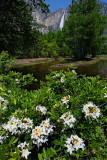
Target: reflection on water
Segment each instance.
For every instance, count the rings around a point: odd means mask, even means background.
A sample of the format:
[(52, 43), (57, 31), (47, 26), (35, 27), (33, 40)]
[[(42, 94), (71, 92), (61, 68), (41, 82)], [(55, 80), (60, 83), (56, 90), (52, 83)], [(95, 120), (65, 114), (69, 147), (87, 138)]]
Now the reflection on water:
[(101, 61), (94, 63), (96, 64), (83, 65), (77, 68), (76, 71), (78, 74), (84, 74), (88, 76), (93, 76), (100, 75), (100, 77), (103, 77), (107, 75), (107, 60), (101, 60)]
[[(42, 64), (34, 65), (26, 66), (15, 68), (13, 69), (16, 71), (22, 72), (23, 74), (32, 73), (33, 73), (34, 77), (39, 81), (34, 83), (34, 84), (27, 86), (28, 91), (29, 90), (33, 90), (39, 88), (40, 84), (40, 81), (45, 81), (45, 76), (50, 73), (51, 69), (50, 71), (49, 66), (53, 65), (52, 61), (51, 63)], [(86, 64), (78, 66), (78, 68), (76, 70), (77, 73), (80, 74), (84, 74), (88, 76), (93, 76), (100, 75), (100, 77), (103, 77), (107, 75), (107, 59), (103, 60), (100, 60), (100, 61), (93, 64)], [(57, 70), (59, 70), (58, 67)], [(56, 64), (57, 66), (57, 63)]]

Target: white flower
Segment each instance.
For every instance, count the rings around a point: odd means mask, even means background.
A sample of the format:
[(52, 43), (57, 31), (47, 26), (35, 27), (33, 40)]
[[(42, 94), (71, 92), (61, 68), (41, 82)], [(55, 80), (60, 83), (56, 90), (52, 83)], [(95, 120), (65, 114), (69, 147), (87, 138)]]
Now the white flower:
[(107, 93), (105, 93), (104, 96), (104, 98), (107, 98)]
[(15, 79), (16, 83), (19, 84), (20, 82), (20, 80), (19, 79)]
[(64, 124), (65, 126), (68, 125), (71, 129), (73, 127), (73, 123), (77, 120), (73, 117), (73, 114), (72, 116), (70, 112), (67, 112), (65, 113), (59, 118), (64, 120)]
[(107, 89), (106, 85), (103, 89)]
[(0, 144), (3, 144), (3, 140), (5, 140), (8, 136), (7, 132), (5, 135), (1, 134), (0, 137)]
[(3, 129), (6, 129), (4, 130), (8, 131), (13, 135), (14, 134), (18, 134), (19, 135), (23, 133), (29, 133), (31, 130), (33, 126), (33, 121), (28, 118), (25, 118), (21, 120), (19, 118), (15, 118), (13, 115), (8, 122), (6, 123), (8, 124), (4, 124), (2, 125)]
[(40, 106), (36, 106), (36, 111), (39, 111), (43, 114), (41, 115), (45, 115), (47, 111), (47, 108), (43, 106), (39, 105)]
[(60, 81), (62, 82), (60, 83), (64, 83), (65, 80), (64, 77), (61, 77)]
[(4, 137), (1, 135), (0, 136), (0, 144), (3, 144)]
[(3, 100), (5, 99), (0, 96), (0, 109), (5, 110), (7, 107), (8, 101), (7, 100)]
[(54, 76), (56, 77), (60, 77), (60, 74), (58, 73)]
[(47, 119), (43, 121), (42, 122), (39, 126), (34, 126), (36, 127), (32, 130), (31, 137), (31, 138), (34, 144), (35, 144), (39, 147), (43, 145), (42, 144), (48, 141), (48, 137), (50, 133), (51, 134), (53, 131), (53, 127), (54, 126), (50, 125), (49, 119)]
[(24, 143), (20, 143), (17, 147), (23, 149), (29, 146), (29, 143), (26, 143), (26, 140)]
[(83, 140), (76, 135), (71, 135), (71, 136), (69, 139), (68, 137), (65, 145), (66, 148), (67, 146), (67, 153), (68, 151), (71, 155), (73, 151), (76, 151), (81, 148), (83, 151), (85, 146), (85, 145)]
[(64, 97), (61, 99), (62, 103), (62, 104), (66, 104), (67, 105), (68, 104), (70, 99), (70, 95), (69, 95), (65, 97)]
[(83, 110), (81, 111), (85, 112), (85, 117), (88, 117), (86, 116), (91, 117), (92, 117), (96, 119), (97, 118), (100, 116), (100, 110), (96, 105), (91, 102), (88, 102), (88, 104), (84, 105)]
[[(26, 140), (24, 143), (20, 143), (17, 147), (18, 147), (21, 154), (21, 158), (22, 157), (27, 159), (29, 154), (32, 153), (28, 151), (29, 143), (26, 143)], [(16, 153), (16, 152), (15, 151), (15, 153)]]
[(75, 70), (72, 70), (73, 73), (77, 74)]
[(32, 153), (27, 150), (29, 149), (24, 149), (23, 148), (21, 157), (23, 157), (27, 159), (29, 154)]
[(11, 90), (8, 90), (8, 93), (11, 93)]

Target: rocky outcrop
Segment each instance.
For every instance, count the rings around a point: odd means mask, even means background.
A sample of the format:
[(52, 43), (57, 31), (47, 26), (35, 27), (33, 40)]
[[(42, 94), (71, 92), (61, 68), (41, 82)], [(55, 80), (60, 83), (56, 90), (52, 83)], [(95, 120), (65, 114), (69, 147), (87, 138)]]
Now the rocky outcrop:
[(43, 22), (46, 27), (50, 30), (54, 32), (59, 29), (59, 25), (63, 14), (64, 12), (64, 10), (62, 9), (60, 9), (58, 10), (52, 14), (50, 14), (46, 19), (45, 18)]

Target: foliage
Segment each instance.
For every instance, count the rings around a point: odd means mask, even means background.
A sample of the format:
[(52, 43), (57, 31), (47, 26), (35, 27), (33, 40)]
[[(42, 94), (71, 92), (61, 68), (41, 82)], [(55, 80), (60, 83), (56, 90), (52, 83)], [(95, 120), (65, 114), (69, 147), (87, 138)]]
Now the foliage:
[(2, 51), (0, 55), (0, 74), (10, 72), (8, 71), (12, 68), (15, 61), (15, 58), (9, 58), (9, 56), (8, 52)]
[(104, 36), (102, 36), (106, 23), (106, 18), (100, 13), (99, 9), (100, 7), (96, 0), (79, 0), (74, 3), (73, 4), (71, 7), (70, 15), (67, 21), (66, 22), (63, 30), (65, 39), (66, 39), (66, 43), (72, 51), (73, 54), (76, 60), (83, 60), (86, 56), (87, 55), (92, 55), (92, 57), (94, 57), (100, 52), (101, 54), (101, 47), (105, 40), (104, 41)]
[[(25, 38), (28, 33), (29, 36), (29, 33), (31, 29), (32, 16), (31, 15), (31, 10), (30, 6), (27, 5), (25, 1), (21, 0), (11, 1), (13, 0), (6, 1), (8, 0), (1, 0), (1, 4), (0, 11), (1, 12), (0, 17), (1, 22), (0, 27), (0, 51), (4, 50), (8, 51), (11, 55), (15, 55), (18, 51), (23, 50), (23, 44), (25, 40)], [(28, 38), (30, 37), (26, 37)], [(26, 40), (27, 42), (27, 39)]]
[(51, 42), (47, 42), (47, 40), (44, 40), (43, 43), (43, 47), (41, 51), (41, 53), (43, 56), (50, 57), (58, 57), (58, 47), (55, 41)]
[[(61, 72), (54, 71), (46, 76), (47, 82), (42, 82), (40, 90), (28, 91), (20, 87), (27, 84), (31, 81), (34, 80), (32, 76), (23, 76), (19, 73), (10, 72), (7, 76), (2, 74), (0, 79), (2, 84), (0, 92), (0, 102), (2, 110), (0, 110), (0, 115), (1, 119), (0, 124), (1, 128), (0, 129), (0, 154), (0, 158), (4, 159), (17, 160), (26, 158), (27, 159), (36, 159), (40, 160), (47, 159), (45, 160), (56, 159), (64, 160), (77, 159), (105, 159), (106, 155), (106, 144), (105, 130), (106, 120), (105, 116), (107, 101), (106, 97), (107, 89), (107, 83), (106, 79), (100, 80), (100, 76), (94, 77), (88, 77), (81, 75), (79, 77), (72, 67), (66, 71), (59, 71)], [(74, 140), (77, 145), (78, 139), (79, 136), (85, 145), (85, 147), (80, 145), (78, 148), (73, 151), (70, 148), (67, 150), (66, 144), (71, 135), (77, 135)], [(88, 102), (93, 102), (91, 108), (89, 107), (90, 112), (90, 116), (86, 115), (83, 111), (83, 107), (85, 107)], [(76, 120), (75, 122), (67, 121), (66, 118), (70, 119), (69, 115), (73, 115)], [(97, 114), (97, 105), (101, 113), (97, 117), (93, 117), (91, 113)], [(78, 149), (79, 147), (83, 147), (82, 149)], [(70, 142), (72, 145), (73, 143), (71, 140)], [(70, 155), (69, 150), (71, 150), (71, 154)], [(65, 117), (64, 116), (65, 113), (67, 113)], [(37, 136), (37, 139), (34, 137)]]
[[(38, 38), (40, 35), (40, 33), (34, 29), (32, 29), (32, 24), (33, 20), (32, 13), (32, 8), (23, 0), (14, 0), (16, 1), (11, 0), (7, 1), (8, 0), (1, 0), (0, 5), (0, 46), (0, 52), (4, 51), (2, 50), (8, 51), (9, 54), (13, 56), (16, 56), (21, 58), (24, 57), (24, 58), (28, 57), (32, 57), (36, 55), (40, 51), (38, 47)], [(43, 8), (41, 9), (48, 11), (48, 7), (44, 2), (44, 0), (37, 0), (35, 4), (37, 5), (34, 7), (40, 6)]]

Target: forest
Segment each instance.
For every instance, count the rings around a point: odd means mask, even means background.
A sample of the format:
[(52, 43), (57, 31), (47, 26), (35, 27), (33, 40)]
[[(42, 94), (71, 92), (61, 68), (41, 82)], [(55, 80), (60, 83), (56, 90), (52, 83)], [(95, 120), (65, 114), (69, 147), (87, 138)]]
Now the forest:
[[(67, 56), (72, 57), (77, 60), (84, 60), (86, 56), (94, 57), (98, 54), (107, 54), (107, 44), (106, 42), (107, 36), (103, 34), (106, 27), (106, 16), (104, 16), (99, 12), (100, 6), (96, 0), (87, 1), (81, 0), (76, 1), (72, 1), (72, 3), (70, 11), (70, 15), (64, 26), (62, 30), (59, 29), (56, 33), (50, 32), (44, 35), (34, 28), (32, 28), (33, 22), (32, 11), (32, 7), (27, 4), (22, 0), (15, 0), (17, 1), (8, 0), (10, 1), (2, 0), (0, 10), (0, 22), (1, 20), (0, 29), (0, 52), (4, 51), (8, 51), (9, 55), (13, 56), (17, 58), (50, 57), (65, 57)], [(48, 12), (49, 10), (44, 1), (40, 1), (38, 5), (42, 6), (43, 12)]]

